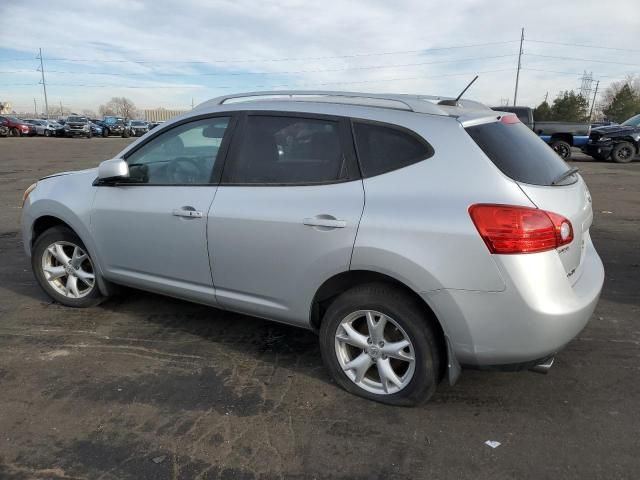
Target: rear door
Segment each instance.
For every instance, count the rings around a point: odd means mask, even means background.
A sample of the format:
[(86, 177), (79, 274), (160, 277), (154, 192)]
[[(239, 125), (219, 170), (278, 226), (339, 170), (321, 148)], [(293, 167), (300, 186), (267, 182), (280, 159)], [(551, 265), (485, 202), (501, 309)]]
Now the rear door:
[(357, 229), (364, 205), (364, 192), (356, 162), (347, 122), (343, 119), (312, 114), (250, 112), (242, 119), (240, 131), (234, 135), (233, 143), (209, 218), (208, 237), (217, 301), (226, 308), (291, 323), (306, 324), (313, 296), (323, 281), (337, 273), (348, 270)]
[(562, 247), (557, 250), (570, 282), (575, 283), (580, 275), (585, 243), (588, 239), (590, 227), (593, 219), (591, 197), (583, 179), (577, 174), (569, 175), (561, 179), (570, 168), (560, 157), (532, 132), (512, 116), (504, 116), (503, 120), (465, 127), (468, 133), (497, 167), (506, 175), (518, 183), (521, 189), (538, 208), (559, 214), (569, 219), (573, 227), (574, 239), (571, 243)]

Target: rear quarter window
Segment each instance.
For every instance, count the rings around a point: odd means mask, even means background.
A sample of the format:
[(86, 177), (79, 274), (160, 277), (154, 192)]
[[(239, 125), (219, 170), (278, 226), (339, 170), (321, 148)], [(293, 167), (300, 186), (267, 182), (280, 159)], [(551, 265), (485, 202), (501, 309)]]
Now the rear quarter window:
[(353, 121), (353, 128), (358, 157), (363, 176), (370, 177), (408, 166), (423, 160), (432, 156), (434, 152), (432, 146), (416, 134), (406, 129), (390, 125), (357, 121)]
[[(504, 123), (498, 121), (467, 127), (466, 131), (492, 162), (506, 175), (516, 181), (529, 184), (547, 186), (551, 185), (558, 177), (569, 169), (568, 165), (546, 144), (526, 126), (520, 122), (514, 123)], [(576, 182), (576, 176), (571, 176), (564, 183)]]

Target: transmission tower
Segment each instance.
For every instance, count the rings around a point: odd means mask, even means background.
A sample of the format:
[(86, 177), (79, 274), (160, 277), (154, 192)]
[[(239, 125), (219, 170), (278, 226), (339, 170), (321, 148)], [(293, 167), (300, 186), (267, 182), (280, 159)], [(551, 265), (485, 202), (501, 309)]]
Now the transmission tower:
[(580, 95), (585, 99), (589, 99), (591, 96), (593, 80), (593, 72), (587, 73), (585, 70), (581, 79)]

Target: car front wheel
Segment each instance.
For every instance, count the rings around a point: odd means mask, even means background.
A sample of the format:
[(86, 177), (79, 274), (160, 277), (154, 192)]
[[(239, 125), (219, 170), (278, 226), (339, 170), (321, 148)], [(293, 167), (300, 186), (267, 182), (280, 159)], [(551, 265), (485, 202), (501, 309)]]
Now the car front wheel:
[(632, 161), (634, 157), (636, 152), (635, 148), (633, 144), (629, 142), (622, 142), (617, 144), (616, 144), (611, 153), (611, 158), (614, 162), (619, 163), (628, 163)]
[(427, 313), (424, 305), (401, 289), (390, 284), (372, 283), (355, 287), (343, 293), (330, 305), (323, 319), (320, 334), (320, 344), (323, 361), (337, 383), (349, 392), (379, 402), (394, 405), (412, 406), (425, 402), (433, 395), (440, 377), (440, 350), (432, 320)]
[(40, 285), (47, 294), (57, 302), (70, 307), (87, 307), (96, 305), (104, 299), (98, 287), (94, 264), (86, 248), (80, 239), (69, 228), (59, 227), (53, 227), (39, 236), (34, 245), (32, 253), (32, 267), (37, 280)]

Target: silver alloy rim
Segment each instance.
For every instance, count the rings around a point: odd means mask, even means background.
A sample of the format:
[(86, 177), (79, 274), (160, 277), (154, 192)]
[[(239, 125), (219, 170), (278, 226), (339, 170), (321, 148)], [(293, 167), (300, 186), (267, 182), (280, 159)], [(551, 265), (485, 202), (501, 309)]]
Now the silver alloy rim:
[(411, 380), (415, 371), (415, 352), (409, 337), (399, 324), (387, 315), (373, 310), (359, 310), (348, 315), (339, 323), (335, 336), (335, 351), (340, 366), (349, 379), (361, 388), (371, 393), (382, 395), (394, 394), (405, 388)]
[(51, 287), (58, 293), (68, 298), (77, 299), (85, 297), (93, 290), (95, 283), (95, 275), (91, 260), (86, 252), (80, 247), (72, 243), (64, 241), (59, 241), (47, 246), (42, 256), (42, 269), (44, 277)]

